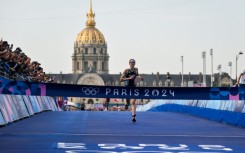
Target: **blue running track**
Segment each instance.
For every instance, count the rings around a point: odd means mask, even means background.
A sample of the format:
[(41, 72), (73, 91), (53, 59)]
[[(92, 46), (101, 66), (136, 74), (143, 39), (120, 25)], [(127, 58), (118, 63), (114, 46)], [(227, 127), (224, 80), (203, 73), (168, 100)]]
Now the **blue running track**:
[(131, 112), (93, 112), (85, 111), (83, 112), (45, 112), (34, 116), (0, 128), (0, 153), (82, 153), (87, 152), (114, 153), (118, 152), (123, 153), (142, 153), (146, 152), (153, 153), (245, 153), (245, 129), (211, 121), (191, 116), (181, 114), (165, 112), (137, 112), (137, 123), (131, 123)]

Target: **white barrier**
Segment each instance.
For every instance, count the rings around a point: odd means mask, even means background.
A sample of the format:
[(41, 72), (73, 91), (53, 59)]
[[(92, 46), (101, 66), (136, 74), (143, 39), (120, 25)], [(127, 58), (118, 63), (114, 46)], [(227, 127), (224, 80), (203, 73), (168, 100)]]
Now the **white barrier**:
[(2, 108), (1, 106), (1, 111), (3, 115), (3, 119), (4, 118), (6, 123), (12, 122), (18, 120), (18, 114), (14, 105), (12, 101), (8, 95), (0, 95), (0, 101)]
[(34, 115), (34, 111), (29, 97), (27, 96), (22, 96), (22, 97), (24, 100), (28, 111), (30, 116)]
[[(4, 119), (1, 111), (0, 112), (0, 126), (7, 124), (6, 123)], [(1, 105), (0, 107), (1, 109)]]
[(23, 99), (20, 95), (14, 95), (12, 96), (8, 95), (11, 99), (12, 97), (12, 101), (14, 104), (18, 115), (18, 119), (19, 119), (23, 118), (28, 117), (30, 116), (27, 109), (26, 105)]
[(58, 105), (57, 104), (54, 99), (55, 98), (50, 97), (46, 97), (49, 102), (50, 106), (52, 111), (59, 111)]
[(51, 97), (31, 96), (11, 95), (0, 95), (0, 126), (3, 125), (13, 122), (17, 120), (32, 116), (33, 115), (36, 113), (39, 113), (43, 111), (59, 111), (59, 110), (54, 99)]

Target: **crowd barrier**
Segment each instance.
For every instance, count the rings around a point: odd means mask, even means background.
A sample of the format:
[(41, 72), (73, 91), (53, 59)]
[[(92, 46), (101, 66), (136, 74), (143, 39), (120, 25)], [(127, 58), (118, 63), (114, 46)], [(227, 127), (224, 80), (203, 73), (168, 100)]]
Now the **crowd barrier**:
[(211, 120), (220, 122), (237, 126), (241, 127), (245, 127), (245, 101), (233, 100), (180, 100), (154, 100), (143, 106), (137, 106), (137, 111), (154, 111), (175, 112), (188, 114), (204, 118)]
[(59, 111), (59, 109), (55, 101), (52, 97), (42, 96), (36, 96), (16, 95), (1, 95), (0, 93), (0, 126), (3, 126), (9, 123), (25, 118), (32, 116), (37, 113), (39, 113), (45, 111)]
[(182, 105), (199, 107), (204, 108), (208, 108), (212, 109), (229, 111), (236, 112), (245, 113), (245, 101), (237, 100), (153, 100), (147, 104), (140, 106), (137, 107), (137, 111), (147, 111), (158, 106), (166, 104), (175, 104)]

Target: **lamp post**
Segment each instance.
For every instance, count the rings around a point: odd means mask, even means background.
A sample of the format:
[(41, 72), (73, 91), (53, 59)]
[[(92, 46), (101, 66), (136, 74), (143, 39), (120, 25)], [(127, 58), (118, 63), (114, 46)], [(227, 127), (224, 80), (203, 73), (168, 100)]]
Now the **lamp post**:
[(232, 61), (228, 62), (228, 66), (230, 66), (230, 76), (232, 79), (232, 62), (230, 62)]
[(181, 56), (182, 68), (182, 76), (181, 87), (183, 87), (183, 74), (184, 68), (183, 61), (184, 63), (184, 58), (185, 57)]
[(211, 63), (211, 87), (213, 87), (213, 81), (214, 83), (213, 74), (213, 49), (210, 49)]
[(221, 86), (221, 77), (222, 71), (221, 70), (222, 66), (220, 65), (218, 65), (217, 70), (219, 70), (219, 79), (218, 77), (219, 86)]
[(239, 55), (242, 55), (243, 53), (241, 50), (236, 56), (236, 81), (237, 79), (237, 64), (239, 57)]
[(170, 87), (171, 79), (170, 75), (169, 77), (169, 71), (167, 74), (167, 80), (166, 78), (167, 82), (167, 86)]
[(203, 86), (206, 86), (206, 51), (204, 51), (202, 52), (203, 64)]
[(219, 69), (219, 74), (221, 74), (221, 71), (222, 65), (218, 65), (217, 68), (218, 71)]

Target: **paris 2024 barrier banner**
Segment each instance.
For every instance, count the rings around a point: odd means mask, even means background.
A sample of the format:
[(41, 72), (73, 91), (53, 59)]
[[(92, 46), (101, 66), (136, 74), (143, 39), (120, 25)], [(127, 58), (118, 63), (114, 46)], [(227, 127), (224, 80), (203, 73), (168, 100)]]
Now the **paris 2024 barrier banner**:
[(245, 87), (134, 87), (112, 86), (102, 86), (80, 85), (67, 84), (45, 83), (29, 82), (15, 81), (11, 81), (0, 77), (0, 94), (24, 95), (45, 96), (55, 96), (78, 97), (82, 97), (105, 98), (125, 98), (148, 99), (169, 99), (198, 100), (245, 100)]

